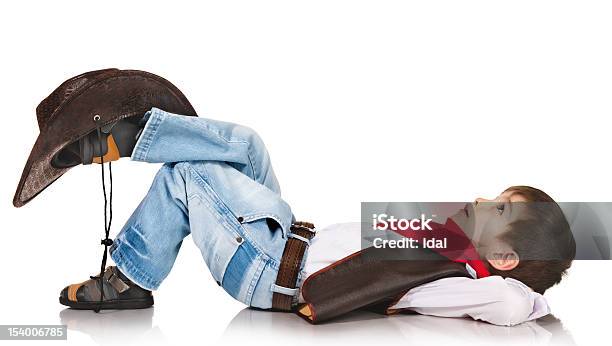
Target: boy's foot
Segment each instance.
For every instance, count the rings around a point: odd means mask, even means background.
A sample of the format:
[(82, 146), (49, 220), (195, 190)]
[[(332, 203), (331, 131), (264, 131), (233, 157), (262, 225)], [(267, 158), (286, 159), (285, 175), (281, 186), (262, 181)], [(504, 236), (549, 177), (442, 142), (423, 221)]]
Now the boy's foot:
[(114, 309), (137, 309), (150, 307), (154, 304), (152, 292), (140, 287), (131, 281), (126, 277), (114, 266), (108, 266), (105, 271), (102, 280), (104, 291), (103, 300), (100, 304), (100, 279), (96, 277), (85, 281), (81, 283), (73, 284), (66, 287), (61, 291), (59, 300), (61, 304), (68, 306), (75, 309), (93, 310)]
[(71, 167), (80, 164), (88, 165), (92, 163), (97, 163), (106, 162), (115, 161), (122, 157), (127, 157), (131, 156), (132, 152), (146, 122), (143, 116), (134, 116), (132, 117), (124, 118), (100, 128), (100, 137), (98, 137), (98, 132), (95, 130), (65, 147), (56, 155), (52, 158), (52, 165), (58, 168)]

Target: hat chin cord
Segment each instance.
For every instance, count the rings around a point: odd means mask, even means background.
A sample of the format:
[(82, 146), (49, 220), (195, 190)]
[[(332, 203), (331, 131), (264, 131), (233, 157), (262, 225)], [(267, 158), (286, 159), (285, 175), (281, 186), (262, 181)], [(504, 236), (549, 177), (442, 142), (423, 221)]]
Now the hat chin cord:
[[(100, 300), (98, 305), (94, 310), (96, 313), (100, 311), (104, 299), (103, 280), (108, 254), (108, 247), (112, 245), (113, 241), (109, 237), (110, 229), (112, 221), (112, 162), (108, 161), (110, 188), (110, 192), (108, 200), (107, 197), (104, 163), (103, 155), (100, 155), (100, 160), (102, 184), (102, 189), (104, 197), (104, 226), (105, 238), (101, 240), (101, 244), (104, 246), (104, 250), (102, 258), (100, 273), (98, 276), (90, 276), (91, 279), (96, 279), (99, 281), (100, 289)], [(93, 120), (96, 124), (96, 128), (98, 140), (98, 144), (99, 152), (102, 153), (102, 149), (101, 120), (100, 116), (96, 114), (93, 118)], [(108, 216), (107, 213), (107, 208), (108, 210)]]

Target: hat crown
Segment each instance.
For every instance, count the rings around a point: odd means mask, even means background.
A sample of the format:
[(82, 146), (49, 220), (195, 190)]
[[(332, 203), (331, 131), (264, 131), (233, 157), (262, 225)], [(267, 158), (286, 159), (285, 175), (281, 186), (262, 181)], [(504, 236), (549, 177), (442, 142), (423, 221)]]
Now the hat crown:
[(74, 93), (89, 82), (96, 79), (102, 75), (111, 72), (116, 72), (120, 70), (114, 68), (106, 69), (91, 71), (72, 77), (64, 82), (53, 91), (50, 95), (40, 102), (36, 109), (36, 112), (38, 124), (41, 130), (46, 126), (51, 117), (64, 101), (65, 101)]

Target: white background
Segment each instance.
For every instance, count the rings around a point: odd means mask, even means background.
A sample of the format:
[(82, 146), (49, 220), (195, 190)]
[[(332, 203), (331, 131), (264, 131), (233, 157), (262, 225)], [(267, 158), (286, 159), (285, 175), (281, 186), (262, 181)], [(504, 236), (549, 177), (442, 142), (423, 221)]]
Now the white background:
[[(155, 309), (130, 315), (64, 311), (57, 301), (59, 291), (68, 283), (79, 282), (97, 272), (103, 226), (99, 165), (74, 168), (25, 207), (15, 210), (11, 202), (22, 168), (38, 133), (34, 107), (65, 79), (89, 70), (111, 67), (147, 70), (169, 79), (184, 92), (201, 116), (241, 123), (255, 128), (267, 144), (285, 196), (299, 219), (313, 220), (319, 227), (332, 223), (358, 220), (360, 201), (472, 201), (476, 196), (493, 197), (509, 185), (526, 184), (541, 188), (560, 201), (611, 201), (610, 127), (612, 80), (612, 9), (606, 1), (323, 1), (301, 2), (275, 1), (171, 2), (137, 1), (23, 1), (0, 4), (0, 91), (2, 106), (0, 209), (0, 324), (69, 324), (69, 342), (77, 344), (118, 342), (219, 343), (242, 341), (246, 344), (305, 343), (372, 343), (384, 336), (386, 340), (416, 340), (420, 343), (456, 342), (537, 344), (528, 329), (524, 340), (519, 328), (490, 328), (483, 323), (432, 318), (432, 324), (445, 323), (431, 333), (409, 329), (423, 319), (413, 316), (312, 327), (294, 316), (245, 311), (215, 284), (191, 239), (186, 240), (172, 273), (155, 295)], [(561, 285), (546, 292), (553, 310), (577, 344), (607, 344), (611, 288), (610, 262), (578, 262)], [(124, 159), (114, 165), (114, 235), (146, 192), (158, 166)], [(401, 320), (403, 328), (387, 328)]]

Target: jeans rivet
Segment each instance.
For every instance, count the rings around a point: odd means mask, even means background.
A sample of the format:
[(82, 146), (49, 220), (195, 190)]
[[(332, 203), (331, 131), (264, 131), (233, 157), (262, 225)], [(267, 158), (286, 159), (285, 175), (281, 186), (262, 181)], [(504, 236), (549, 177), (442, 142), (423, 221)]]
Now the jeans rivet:
[(241, 223), (244, 221), (244, 218), (241, 216), (237, 218), (237, 221)]
[(235, 238), (236, 242), (240, 243), (239, 244), (243, 242), (243, 238), (239, 236)]

